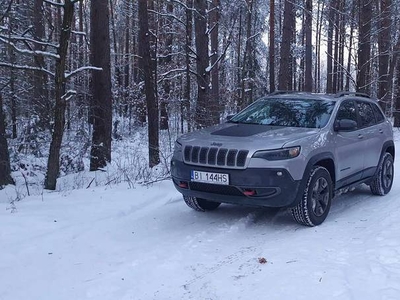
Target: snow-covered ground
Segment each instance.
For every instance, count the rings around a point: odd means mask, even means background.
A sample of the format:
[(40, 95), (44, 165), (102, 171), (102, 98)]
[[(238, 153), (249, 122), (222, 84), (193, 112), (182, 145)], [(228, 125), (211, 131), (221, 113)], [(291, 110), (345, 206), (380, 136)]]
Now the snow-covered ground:
[(400, 168), (397, 162), (395, 183), (390, 194), (384, 197), (373, 196), (366, 185), (335, 199), (328, 218), (321, 226), (310, 228), (296, 224), (285, 210), (250, 208), (223, 204), (217, 211), (205, 213), (194, 212), (186, 206), (170, 181), (162, 181), (147, 187), (136, 185), (134, 189), (125, 184), (76, 190), (67, 192), (45, 192), (41, 195), (28, 197), (11, 205), (7, 200), (7, 189), (0, 192), (0, 300), (9, 300), (150, 299), (369, 299), (400, 299), (400, 174)]

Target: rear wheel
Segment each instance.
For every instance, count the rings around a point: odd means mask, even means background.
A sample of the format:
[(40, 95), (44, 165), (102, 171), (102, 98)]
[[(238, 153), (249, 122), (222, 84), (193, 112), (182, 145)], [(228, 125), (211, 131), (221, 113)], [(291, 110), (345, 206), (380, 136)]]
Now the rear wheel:
[(332, 182), (330, 174), (328, 170), (321, 166), (316, 166), (312, 169), (307, 182), (307, 184), (301, 200), (297, 206), (291, 209), (291, 214), (295, 221), (303, 225), (310, 226), (315, 226), (321, 224), (326, 218), (330, 209), (332, 197)]
[(213, 210), (217, 209), (220, 205), (222, 203), (210, 201), (204, 199), (191, 196), (183, 196), (185, 203), (191, 208), (197, 211), (203, 211), (201, 212)]
[(370, 184), (370, 188), (371, 192), (375, 195), (380, 195), (382, 196), (388, 194), (391, 189), (393, 183), (394, 173), (393, 156), (389, 153), (385, 153), (380, 162), (378, 168), (378, 172)]

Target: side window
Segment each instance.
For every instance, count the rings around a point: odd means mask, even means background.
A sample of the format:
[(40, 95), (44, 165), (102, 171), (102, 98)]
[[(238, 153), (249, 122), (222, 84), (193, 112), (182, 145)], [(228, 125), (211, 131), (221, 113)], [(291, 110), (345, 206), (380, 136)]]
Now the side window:
[(370, 104), (370, 103), (358, 101), (357, 102), (358, 111), (360, 116), (361, 126), (362, 128), (372, 126), (376, 124), (375, 117), (373, 110)]
[(385, 117), (380, 109), (379, 110), (378, 104), (372, 104), (372, 106), (374, 113), (377, 123), (380, 123), (384, 121), (385, 119)]
[(340, 105), (336, 118), (336, 120), (340, 120), (347, 119), (357, 122), (357, 117), (356, 112), (355, 105), (353, 101), (345, 101)]

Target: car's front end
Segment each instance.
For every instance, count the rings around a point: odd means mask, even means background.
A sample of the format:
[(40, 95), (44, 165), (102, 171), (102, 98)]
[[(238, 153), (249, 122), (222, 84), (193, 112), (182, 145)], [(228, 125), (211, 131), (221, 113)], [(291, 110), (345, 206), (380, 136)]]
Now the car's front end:
[[(175, 186), (183, 195), (196, 197), (212, 201), (238, 204), (277, 207), (288, 206), (294, 202), (301, 179), (294, 179), (286, 167), (269, 162), (266, 157), (270, 155), (263, 151), (258, 152), (242, 147), (242, 149), (221, 147), (179, 144), (171, 162), (171, 173)], [(271, 153), (271, 157), (285, 155), (289, 152), (295, 153), (299, 151), (299, 147)], [(302, 157), (294, 157), (293, 160), (302, 160)], [(264, 161), (262, 165), (256, 162), (260, 160)]]
[[(300, 120), (301, 115), (285, 116), (279, 118), (267, 116), (271, 111), (280, 112), (287, 108), (280, 107), (282, 103), (296, 103), (300, 101), (280, 102), (267, 99), (265, 103), (262, 102), (251, 106), (233, 118), (227, 123), (211, 127), (184, 135), (176, 141), (174, 154), (171, 163), (171, 172), (174, 185), (183, 195), (218, 202), (273, 207), (288, 207), (296, 205), (300, 194), (299, 190), (307, 163), (307, 157), (303, 154), (310, 150), (303, 151), (303, 144), (319, 136), (321, 129), (316, 126), (312, 127)], [(322, 125), (326, 125), (334, 105), (330, 103), (326, 110), (327, 116)], [(319, 120), (313, 120), (314, 124), (318, 124)], [(296, 106), (297, 111), (303, 109)], [(270, 106), (267, 110), (264, 106)]]

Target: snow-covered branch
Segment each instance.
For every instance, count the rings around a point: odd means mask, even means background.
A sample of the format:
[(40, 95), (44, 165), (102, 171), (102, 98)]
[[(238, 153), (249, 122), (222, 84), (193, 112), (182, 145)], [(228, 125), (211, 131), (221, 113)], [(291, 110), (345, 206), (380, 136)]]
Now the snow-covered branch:
[(60, 98), (62, 98), (62, 100), (67, 101), (69, 101), (73, 96), (77, 94), (78, 93), (74, 90), (70, 90), (66, 91), (64, 95)]
[(30, 38), (26, 37), (18, 36), (11, 36), (1, 35), (0, 33), (0, 38), (7, 40), (18, 41), (29, 42), (37, 44), (44, 46), (56, 48), (60, 47), (59, 46), (59, 45), (46, 42), (44, 42)]
[(0, 62), (0, 67), (4, 67), (16, 69), (23, 70), (37, 71), (41, 71), (49, 75), (50, 76), (54, 77), (55, 75), (54, 73), (46, 69), (38, 67), (34, 67), (25, 65), (17, 65), (8, 63)]
[(183, 56), (186, 54), (181, 51), (178, 52), (172, 52), (165, 55), (162, 54), (158, 54), (156, 57), (159, 59), (163, 59), (168, 57)]
[(173, 19), (184, 26), (186, 26), (186, 23), (184, 22), (180, 19), (174, 15), (173, 14), (169, 14), (158, 12), (154, 10), (148, 9), (148, 13), (149, 12), (156, 14), (160, 16), (172, 18)]
[(19, 53), (24, 54), (39, 56), (45, 56), (57, 59), (59, 59), (59, 55), (54, 53), (44, 51), (32, 50), (18, 48), (14, 43), (8, 40), (1, 37), (0, 38), (0, 42), (2, 42), (6, 44), (11, 46), (15, 51)]
[(181, 69), (176, 69), (170, 70), (160, 75), (162, 79), (158, 80), (158, 83), (160, 83), (164, 80), (165, 80), (167, 76), (173, 73), (178, 73), (176, 72), (181, 73), (186, 72), (187, 68), (179, 68)]
[(64, 5), (65, 4), (56, 2), (49, 0), (43, 0), (43, 2), (44, 2), (51, 5), (59, 7), (64, 7)]
[(214, 63), (214, 64), (208, 67), (207, 66), (206, 72), (210, 72), (215, 66), (217, 66), (220, 61), (225, 57), (227, 50), (231, 44), (231, 41), (229, 40), (223, 52)]
[(75, 34), (76, 35), (80, 35), (86, 37), (87, 36), (86, 32), (72, 30), (71, 33)]
[(84, 66), (86, 67), (81, 67), (73, 71), (69, 72), (65, 72), (65, 79), (72, 77), (78, 73), (81, 72), (89, 70), (102, 71), (103, 69), (98, 67), (88, 66)]

